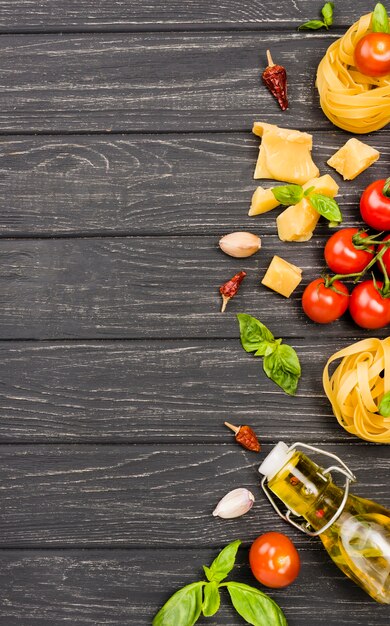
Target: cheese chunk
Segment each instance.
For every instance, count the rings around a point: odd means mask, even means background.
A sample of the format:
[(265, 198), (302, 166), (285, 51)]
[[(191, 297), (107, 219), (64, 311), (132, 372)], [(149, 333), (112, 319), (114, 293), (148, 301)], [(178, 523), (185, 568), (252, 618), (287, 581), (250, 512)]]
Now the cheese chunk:
[(312, 135), (295, 130), (280, 128), (278, 126), (259, 122), (254, 122), (253, 132), (262, 138), (257, 162), (254, 175), (254, 179), (272, 179), (291, 183), (302, 184), (319, 175), (319, 170), (312, 160), (310, 152), (312, 148)]
[[(265, 189), (262, 187), (257, 187), (252, 197), (251, 206), (248, 215), (253, 216), (267, 212), (279, 206), (279, 202), (275, 198), (271, 190), (272, 189)], [(304, 192), (311, 187), (314, 187), (313, 192), (323, 194), (333, 198), (336, 194), (337, 195), (339, 187), (332, 177), (327, 174), (317, 178), (311, 179), (303, 185)]]
[(381, 153), (368, 145), (355, 138), (351, 138), (327, 161), (328, 165), (334, 168), (338, 173), (342, 175), (344, 180), (352, 180), (356, 177), (376, 161), (377, 161)]
[(298, 267), (286, 261), (278, 256), (274, 256), (270, 264), (266, 273), (261, 282), (264, 285), (288, 298), (302, 280), (302, 270)]
[[(311, 238), (320, 216), (311, 204), (308, 198), (303, 198), (300, 202), (285, 209), (277, 218), (278, 237), (283, 241), (296, 241), (300, 242), (307, 241)], [(311, 182), (312, 184), (308, 183), (303, 187), (314, 187), (312, 193), (319, 193), (333, 198), (337, 195), (339, 187), (332, 177), (327, 174)]]

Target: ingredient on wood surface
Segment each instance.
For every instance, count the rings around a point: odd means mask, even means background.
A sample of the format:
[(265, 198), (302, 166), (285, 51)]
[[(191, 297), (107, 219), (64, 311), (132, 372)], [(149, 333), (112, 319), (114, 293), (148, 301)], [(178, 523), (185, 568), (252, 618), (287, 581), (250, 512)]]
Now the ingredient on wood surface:
[[(389, 420), (382, 416), (379, 408), (383, 397), (390, 391), (390, 336), (385, 339), (369, 338), (350, 345), (332, 355), (327, 362), (323, 374), (323, 384), (325, 392), (332, 406), (333, 412), (339, 423), (348, 432), (365, 440), (380, 443), (390, 443), (390, 425)], [(331, 376), (329, 372), (331, 364), (342, 359)]]
[(386, 9), (383, 4), (377, 2), (372, 17), (372, 22), (371, 27), (373, 32), (367, 34), (359, 40), (355, 48), (354, 55), (354, 61), (357, 68), (363, 75), (374, 77), (382, 77), (390, 74), (390, 29), (389, 20)]
[(286, 69), (282, 66), (274, 63), (271, 54), (269, 50), (267, 50), (267, 57), (268, 65), (262, 75), (262, 78), (272, 95), (276, 98), (283, 112), (288, 108), (287, 87), (287, 76)]
[(321, 277), (314, 280), (307, 285), (302, 296), (302, 307), (305, 313), (312, 321), (322, 324), (328, 324), (338, 319), (345, 313), (348, 308), (349, 302), (349, 293), (348, 289), (341, 281), (337, 280), (329, 284), (326, 278)]
[[(383, 265), (388, 275), (390, 275), (390, 249), (388, 248), (387, 248), (382, 257), (382, 263), (378, 262), (377, 265), (381, 272), (383, 273)], [(381, 251), (386, 244), (390, 239), (390, 234), (386, 236), (383, 238), (384, 244), (381, 244), (378, 249), (378, 251)]]
[(369, 133), (380, 129), (390, 123), (390, 93), (388, 77), (369, 77), (359, 72), (355, 66), (354, 53), (358, 41), (371, 31), (372, 14), (370, 13), (360, 18), (341, 38), (332, 43), (318, 66), (316, 83), (320, 97), (320, 104), (325, 115), (337, 126), (355, 134)]
[[(300, 199), (302, 199), (308, 190), (326, 195), (330, 197), (334, 197), (338, 194), (339, 187), (336, 182), (330, 175), (327, 174), (322, 176), (311, 179), (302, 186), (288, 185), (284, 185), (268, 189), (258, 186), (252, 197), (251, 206), (248, 215), (253, 216), (267, 212), (277, 207), (281, 204), (293, 204), (289, 201), (290, 195), (284, 193), (289, 188), (294, 194), (294, 189), (290, 189), (296, 187), (295, 193), (300, 194)], [(281, 200), (276, 199), (281, 197)]]
[(255, 578), (264, 585), (271, 588), (279, 588), (289, 586), (297, 577), (300, 570), (300, 557), (294, 545), (286, 535), (278, 532), (268, 532), (258, 537), (252, 544), (249, 553), (250, 568)]
[(342, 175), (344, 180), (352, 180), (378, 160), (380, 156), (380, 152), (355, 138), (350, 138), (326, 163), (335, 169), (338, 173)]
[(227, 427), (234, 432), (235, 436), (235, 440), (245, 448), (251, 451), (259, 452), (261, 447), (258, 439), (255, 433), (252, 428), (247, 425), (237, 426), (233, 425), (228, 422), (223, 422)]
[(353, 240), (360, 241), (368, 238), (368, 234), (364, 231), (362, 231), (357, 228), (344, 228), (334, 233), (327, 241), (324, 250), (324, 256), (328, 267), (336, 274), (348, 274), (362, 272), (372, 259), (373, 253), (375, 253), (375, 249), (374, 245), (362, 248), (355, 245)]
[(237, 488), (226, 494), (218, 503), (212, 514), (215, 517), (219, 517), (225, 519), (231, 519), (239, 517), (248, 512), (253, 506), (255, 499), (252, 493), (248, 489), (242, 488)]
[(263, 369), (266, 375), (289, 395), (295, 395), (301, 374), (301, 366), (297, 355), (295, 351), (291, 346), (281, 343), (282, 339), (275, 339), (273, 335), (265, 325), (255, 318), (247, 314), (237, 314), (240, 328), (240, 335), (242, 346), (246, 352), (255, 352), (255, 356), (263, 356)]
[(300, 283), (302, 279), (302, 269), (296, 266), (276, 255), (275, 254), (261, 282), (262, 284), (287, 298), (289, 298), (292, 293)]
[(223, 300), (222, 305), (221, 312), (224, 312), (228, 303), (230, 299), (234, 297), (237, 293), (241, 283), (246, 276), (246, 272), (240, 271), (225, 283), (221, 286), (219, 290)]
[(387, 326), (390, 321), (390, 302), (389, 283), (388, 279), (386, 285), (381, 281), (371, 279), (362, 282), (353, 288), (349, 300), (349, 311), (354, 322), (359, 326), (366, 329), (378, 329)]
[(363, 193), (360, 200), (360, 211), (362, 218), (368, 225), (377, 230), (390, 230), (390, 177), (387, 180), (383, 179), (375, 181), (368, 186)]
[(281, 128), (275, 125), (259, 122), (255, 122), (253, 126), (253, 133), (261, 137), (262, 139), (254, 175), (254, 179), (272, 179), (285, 182), (303, 184), (310, 179), (319, 176), (319, 170), (311, 158), (312, 142), (312, 135), (296, 130)]
[(152, 626), (193, 626), (202, 614), (207, 617), (214, 615), (220, 607), (220, 589), (225, 587), (228, 591), (233, 605), (239, 615), (249, 624), (260, 626), (287, 626), (287, 621), (280, 607), (266, 594), (251, 586), (231, 581), (222, 582), (228, 575), (234, 567), (237, 551), (242, 541), (236, 540), (224, 548), (209, 567), (203, 566), (207, 581), (198, 581), (184, 587), (173, 594), (153, 619)]
[(308, 21), (299, 26), (299, 30), (317, 30), (323, 27), (327, 29), (333, 24), (333, 16), (334, 2), (326, 2), (321, 10), (322, 20), (317, 19)]
[(251, 256), (261, 249), (261, 240), (259, 236), (245, 231), (237, 231), (224, 236), (219, 241), (219, 246), (223, 252), (230, 256), (238, 258), (243, 258)]
[[(357, 479), (343, 461), (334, 454), (314, 447), (298, 443), (290, 447), (280, 441), (268, 455), (258, 470), (264, 475), (261, 484), (265, 494), (280, 517), (309, 536), (319, 535), (327, 552), (338, 567), (350, 578), (367, 592), (372, 598), (381, 603), (390, 604), (390, 588), (388, 582), (390, 563), (390, 512), (375, 502), (352, 495), (349, 491), (349, 485)], [(299, 447), (327, 457), (326, 461), (327, 469), (321, 467), (309, 457), (297, 449)], [(341, 488), (334, 484), (330, 470), (344, 474), (345, 486)], [(286, 514), (282, 512), (274, 500), (273, 493), (287, 506)], [(301, 523), (301, 516), (307, 523)]]

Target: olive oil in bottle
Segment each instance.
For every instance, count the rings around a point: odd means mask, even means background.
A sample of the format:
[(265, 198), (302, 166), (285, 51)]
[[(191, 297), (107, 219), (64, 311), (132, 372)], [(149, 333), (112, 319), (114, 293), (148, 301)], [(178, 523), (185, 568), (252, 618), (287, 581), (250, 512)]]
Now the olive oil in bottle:
[[(345, 574), (366, 591), (372, 598), (381, 603), (390, 604), (390, 512), (375, 502), (349, 494), (349, 484), (356, 479), (342, 461), (332, 454), (307, 445), (298, 443), (288, 448), (283, 442), (279, 442), (266, 458), (258, 470), (264, 475), (262, 486), (268, 498), (280, 516), (310, 536), (319, 536), (331, 558)], [(323, 469), (302, 452), (295, 448), (302, 447), (323, 454), (337, 460), (339, 464)], [(344, 488), (334, 485), (330, 471), (342, 473), (346, 479)], [(274, 501), (270, 492), (274, 494), (287, 505), (286, 515), (282, 513)], [(296, 520), (296, 515), (307, 522)]]

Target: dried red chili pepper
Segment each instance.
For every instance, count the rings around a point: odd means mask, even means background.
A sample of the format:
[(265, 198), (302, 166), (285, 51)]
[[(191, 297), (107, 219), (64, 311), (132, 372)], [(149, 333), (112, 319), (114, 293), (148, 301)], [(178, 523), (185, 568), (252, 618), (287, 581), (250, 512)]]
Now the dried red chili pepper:
[(288, 108), (287, 89), (287, 74), (285, 68), (282, 66), (274, 64), (269, 50), (267, 50), (267, 54), (268, 66), (263, 73), (262, 76), (264, 82), (272, 94), (277, 100), (280, 106), (283, 111)]
[(222, 305), (221, 312), (225, 311), (228, 301), (235, 296), (238, 290), (241, 283), (246, 276), (246, 272), (242, 271), (234, 276), (228, 281), (220, 287), (220, 292), (222, 296), (223, 301)]
[(249, 426), (245, 425), (241, 426), (235, 426), (227, 422), (224, 422), (225, 425), (235, 433), (235, 440), (239, 443), (245, 448), (252, 451), (259, 452), (261, 447), (257, 437), (253, 430)]

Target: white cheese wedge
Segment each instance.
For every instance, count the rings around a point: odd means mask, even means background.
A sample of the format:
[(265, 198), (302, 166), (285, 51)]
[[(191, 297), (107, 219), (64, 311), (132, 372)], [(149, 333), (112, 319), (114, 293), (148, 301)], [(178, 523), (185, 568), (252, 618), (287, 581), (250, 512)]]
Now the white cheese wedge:
[(298, 267), (275, 255), (272, 260), (268, 268), (266, 273), (261, 282), (264, 285), (287, 298), (289, 298), (292, 293), (302, 280), (302, 270)]
[(259, 122), (254, 122), (253, 133), (263, 138), (262, 139), (254, 175), (254, 179), (272, 179), (291, 183), (302, 184), (319, 175), (319, 170), (311, 158), (312, 138), (310, 134), (295, 130), (280, 128), (278, 126)]
[[(265, 189), (262, 187), (257, 187), (252, 197), (251, 205), (248, 214), (250, 216), (261, 214), (269, 211), (279, 206), (279, 202), (275, 198), (271, 190), (272, 189)], [(337, 195), (339, 187), (332, 177), (328, 174), (317, 178), (311, 179), (303, 185), (304, 192), (311, 187), (314, 187), (313, 192), (319, 193), (333, 197)]]
[(379, 159), (380, 152), (368, 145), (355, 138), (351, 138), (327, 161), (328, 165), (334, 168), (338, 173), (342, 175), (344, 180), (352, 180)]

